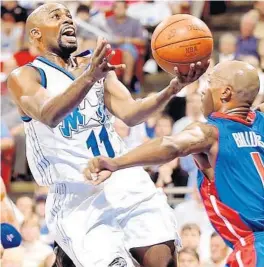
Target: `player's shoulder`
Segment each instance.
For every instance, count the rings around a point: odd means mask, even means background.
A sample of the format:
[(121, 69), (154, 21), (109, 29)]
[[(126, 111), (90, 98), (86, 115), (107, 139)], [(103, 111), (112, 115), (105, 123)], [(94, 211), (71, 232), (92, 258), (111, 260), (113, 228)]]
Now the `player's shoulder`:
[(19, 67), (14, 70), (9, 74), (8, 78), (8, 82), (19, 80), (23, 81), (27, 79), (31, 79), (30, 80), (34, 79), (39, 80), (40, 76), (39, 77), (39, 73), (36, 68), (33, 67), (29, 65), (25, 65), (20, 67)]

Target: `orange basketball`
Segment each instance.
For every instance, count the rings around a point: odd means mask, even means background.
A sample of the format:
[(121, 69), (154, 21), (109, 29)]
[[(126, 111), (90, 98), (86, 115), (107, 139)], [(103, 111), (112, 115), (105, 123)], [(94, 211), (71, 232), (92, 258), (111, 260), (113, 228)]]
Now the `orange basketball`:
[(196, 17), (185, 14), (178, 14), (169, 17), (159, 24), (154, 31), (151, 42), (152, 54), (157, 63), (163, 70), (175, 75), (174, 68), (176, 65), (182, 74), (188, 74), (190, 63), (194, 63), (201, 61), (204, 66), (210, 57), (213, 49), (213, 40), (211, 32), (205, 23)]

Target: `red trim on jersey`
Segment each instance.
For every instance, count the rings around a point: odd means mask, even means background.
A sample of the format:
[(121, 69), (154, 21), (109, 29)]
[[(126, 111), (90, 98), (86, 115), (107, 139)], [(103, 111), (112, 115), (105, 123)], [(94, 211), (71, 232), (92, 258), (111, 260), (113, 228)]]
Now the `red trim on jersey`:
[[(237, 258), (239, 257), (244, 267), (256, 267), (257, 265), (257, 255), (256, 250), (254, 245), (255, 239), (255, 238), (254, 234), (251, 234), (250, 236), (245, 239), (247, 244), (245, 247), (243, 247), (238, 244), (230, 255), (227, 260), (227, 265), (230, 267), (240, 267)], [(239, 253), (239, 256), (236, 254)]]
[[(217, 192), (214, 181), (210, 181), (205, 176), (201, 185), (200, 192), (208, 215), (211, 222), (215, 228), (224, 239), (230, 242), (234, 245), (241, 242), (244, 238), (252, 234), (251, 230), (242, 220), (237, 212), (226, 205), (220, 201)], [(232, 228), (232, 230), (229, 229)]]
[(234, 115), (230, 115), (223, 113), (219, 112), (215, 112), (211, 114), (212, 117), (219, 118), (223, 118), (238, 122), (249, 126), (253, 124), (256, 117), (256, 113), (254, 111), (250, 111), (248, 114), (246, 119), (243, 119), (239, 117)]

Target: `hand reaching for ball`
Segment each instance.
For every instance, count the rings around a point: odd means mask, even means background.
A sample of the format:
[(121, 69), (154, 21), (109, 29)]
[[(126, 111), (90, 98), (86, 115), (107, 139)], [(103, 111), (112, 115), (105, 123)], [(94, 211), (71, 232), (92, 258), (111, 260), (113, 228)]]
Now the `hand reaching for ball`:
[(190, 64), (190, 68), (188, 73), (187, 75), (181, 74), (177, 67), (174, 68), (175, 73), (176, 77), (175, 78), (171, 80), (169, 87), (172, 89), (174, 94), (176, 94), (186, 86), (190, 84), (199, 79), (199, 77), (205, 73), (210, 63), (210, 61), (209, 59), (206, 66), (202, 66), (201, 62), (193, 63)]

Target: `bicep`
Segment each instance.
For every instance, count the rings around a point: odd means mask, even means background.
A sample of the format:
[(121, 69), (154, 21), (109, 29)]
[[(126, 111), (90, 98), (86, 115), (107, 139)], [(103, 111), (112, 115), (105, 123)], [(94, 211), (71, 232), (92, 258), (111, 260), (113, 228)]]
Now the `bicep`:
[(32, 67), (26, 67), (23, 69), (17, 69), (11, 73), (8, 79), (8, 88), (14, 100), (18, 106), (24, 113), (32, 118), (39, 120), (41, 111), (41, 109), (46, 101), (49, 99), (48, 91), (41, 85), (39, 76), (34, 69), (28, 69)]
[(205, 153), (209, 153), (211, 148), (216, 140), (216, 134), (215, 130), (212, 126), (204, 125), (201, 128), (201, 124), (192, 124), (184, 130), (178, 134), (174, 136), (170, 137), (164, 137), (164, 145), (168, 144), (169, 145), (174, 147), (176, 152), (180, 156), (186, 156), (190, 154)]

